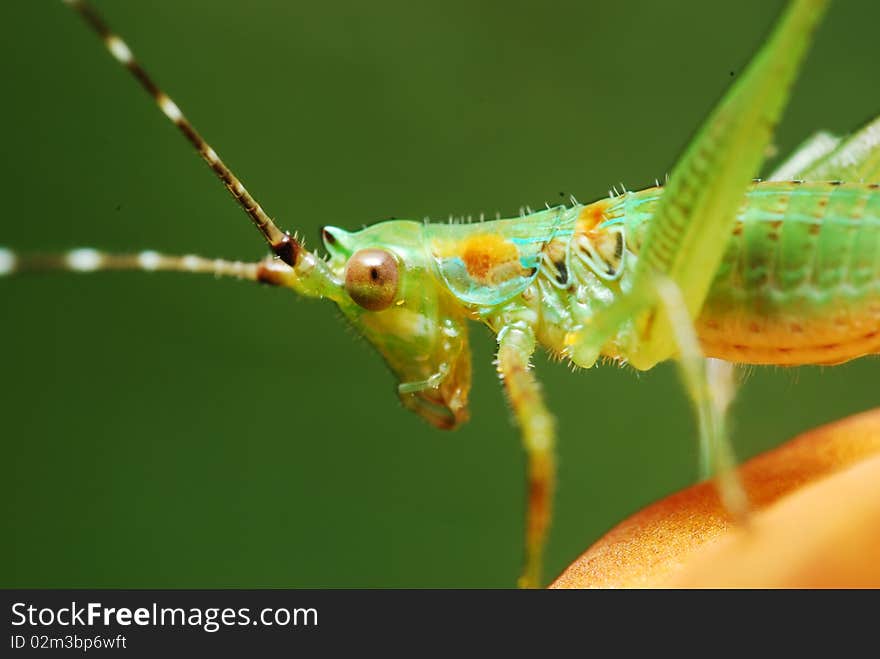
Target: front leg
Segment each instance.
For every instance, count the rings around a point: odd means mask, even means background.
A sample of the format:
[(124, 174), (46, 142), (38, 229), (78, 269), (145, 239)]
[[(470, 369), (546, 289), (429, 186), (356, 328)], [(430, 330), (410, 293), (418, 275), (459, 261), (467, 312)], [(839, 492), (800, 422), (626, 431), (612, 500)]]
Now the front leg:
[(523, 445), (526, 452), (528, 477), (527, 507), (525, 525), (525, 563), (518, 585), (524, 588), (538, 588), (541, 584), (541, 570), (548, 529), (552, 515), (552, 503), (555, 486), (556, 459), (555, 454), (555, 420), (546, 408), (541, 395), (540, 386), (530, 370), (530, 359), (535, 349), (536, 342), (532, 328), (525, 323), (516, 323), (503, 327), (498, 334), (498, 344), (497, 369), (504, 385), (507, 396), (522, 434)]

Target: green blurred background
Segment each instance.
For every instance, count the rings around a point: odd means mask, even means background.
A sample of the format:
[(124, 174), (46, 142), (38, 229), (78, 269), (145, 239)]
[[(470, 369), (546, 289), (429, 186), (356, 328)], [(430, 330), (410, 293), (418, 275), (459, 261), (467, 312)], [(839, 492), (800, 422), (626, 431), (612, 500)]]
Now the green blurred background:
[[(193, 276), (125, 274), (37, 277), (0, 281), (2, 586), (212, 587), (217, 586), (512, 587), (521, 562), (524, 464), (517, 437), (491, 365), (494, 344), (486, 329), (473, 326), (475, 372), (471, 422), (456, 433), (438, 432), (398, 406), (391, 376), (373, 351), (346, 329), (329, 303), (302, 302), (279, 290)], [(385, 218), (516, 213), (520, 206), (557, 202), (561, 191), (591, 201), (619, 181), (634, 189), (663, 177), (699, 123), (755, 50), (781, 6), (781, 2), (373, 2), (323, 3), (155, 0), (99, 3), (109, 21), (281, 225), (302, 230), (313, 246), (322, 223), (354, 228)], [(28, 251), (90, 246), (116, 250), (150, 249), (248, 259), (265, 253), (257, 233), (171, 125), (60, 1), (16, 2), (0, 8), (4, 207), (0, 243)], [(560, 488), (546, 571), (551, 578), (617, 520), (697, 478), (694, 430), (684, 394), (668, 364), (644, 375), (610, 366), (576, 374), (539, 356), (536, 365), (560, 428)], [(850, 1), (833, 4), (777, 136), (784, 152), (817, 128), (848, 132), (880, 110), (876, 37), (880, 3)], [(878, 404), (878, 363), (868, 358), (836, 369), (754, 369), (735, 408), (735, 440), (740, 456), (749, 456), (808, 428)]]

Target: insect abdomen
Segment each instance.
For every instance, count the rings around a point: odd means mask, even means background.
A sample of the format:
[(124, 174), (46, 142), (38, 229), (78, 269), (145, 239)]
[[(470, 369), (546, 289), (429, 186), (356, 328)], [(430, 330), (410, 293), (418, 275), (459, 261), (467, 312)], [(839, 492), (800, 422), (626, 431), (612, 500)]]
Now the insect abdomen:
[(876, 185), (819, 183), (765, 183), (754, 186), (741, 210), (731, 241), (696, 325), (706, 354), (735, 362), (788, 365), (818, 363), (836, 363), (880, 351), (880, 190)]

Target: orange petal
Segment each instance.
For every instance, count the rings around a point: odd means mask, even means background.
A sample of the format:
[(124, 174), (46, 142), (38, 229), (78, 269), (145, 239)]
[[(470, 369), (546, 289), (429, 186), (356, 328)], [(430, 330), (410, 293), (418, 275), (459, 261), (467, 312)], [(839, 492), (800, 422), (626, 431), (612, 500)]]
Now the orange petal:
[(742, 465), (739, 471), (754, 508), (749, 528), (738, 527), (723, 509), (713, 487), (704, 481), (647, 507), (619, 524), (570, 565), (550, 587), (557, 588), (613, 587), (880, 587), (880, 410), (874, 410), (810, 431), (774, 450), (762, 454)]

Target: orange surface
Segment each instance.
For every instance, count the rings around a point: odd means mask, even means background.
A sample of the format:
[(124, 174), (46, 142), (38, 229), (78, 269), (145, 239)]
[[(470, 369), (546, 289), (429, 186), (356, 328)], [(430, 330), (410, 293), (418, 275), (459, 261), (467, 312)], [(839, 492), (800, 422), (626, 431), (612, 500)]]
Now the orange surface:
[(745, 463), (739, 470), (754, 510), (748, 527), (735, 526), (709, 483), (703, 482), (674, 494), (646, 508), (620, 523), (569, 566), (550, 588), (631, 587), (880, 587), (880, 410), (873, 410), (814, 430)]

